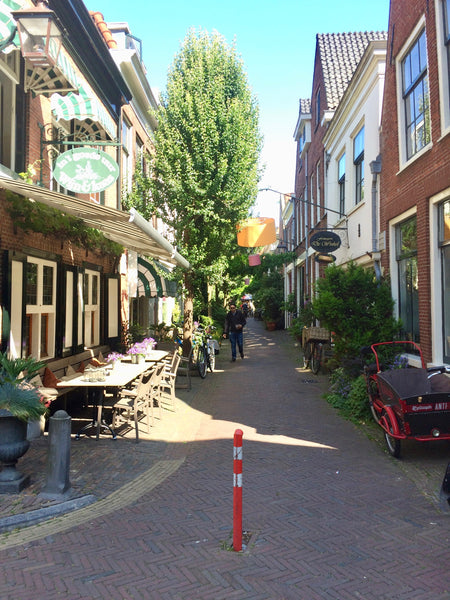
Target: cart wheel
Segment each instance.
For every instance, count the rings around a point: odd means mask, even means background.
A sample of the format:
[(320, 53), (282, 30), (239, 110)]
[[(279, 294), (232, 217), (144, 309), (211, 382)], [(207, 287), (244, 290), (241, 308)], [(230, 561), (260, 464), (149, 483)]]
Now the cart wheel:
[(370, 410), (374, 420), (378, 425), (379, 421), (380, 415), (377, 411), (374, 406), (374, 401), (378, 396), (378, 387), (376, 382), (373, 378), (369, 378), (367, 388), (368, 388), (369, 402)]
[[(401, 452), (401, 441), (393, 437), (383, 430), (386, 443), (389, 452), (392, 456), (396, 458), (400, 458)], [(385, 416), (386, 422), (390, 423), (389, 424), (389, 428), (391, 432), (393, 431), (390, 419), (386, 412), (383, 412), (383, 416)]]

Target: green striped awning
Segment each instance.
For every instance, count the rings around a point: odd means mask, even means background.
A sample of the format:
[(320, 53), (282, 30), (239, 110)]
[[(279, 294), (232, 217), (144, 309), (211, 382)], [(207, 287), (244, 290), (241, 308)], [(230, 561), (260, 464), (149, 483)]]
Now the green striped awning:
[(19, 2), (12, 0), (0, 0), (0, 50), (2, 50), (11, 44), (19, 48), (20, 44), (17, 32), (16, 24), (11, 15), (11, 11), (19, 10), (22, 6), (24, 2)]
[(68, 121), (75, 119), (82, 121), (89, 119), (100, 124), (113, 140), (117, 137), (117, 126), (115, 122), (108, 112), (94, 95), (93, 92), (90, 93), (85, 86), (81, 84), (77, 93), (71, 92), (64, 96), (56, 93), (51, 95), (51, 109), (57, 121), (61, 120)]

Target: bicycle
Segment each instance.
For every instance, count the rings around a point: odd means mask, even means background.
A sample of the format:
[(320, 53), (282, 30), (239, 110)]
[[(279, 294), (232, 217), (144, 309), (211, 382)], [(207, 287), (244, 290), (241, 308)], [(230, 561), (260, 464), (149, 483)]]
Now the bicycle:
[(193, 331), (192, 342), (193, 346), (192, 363), (196, 365), (198, 371), (201, 378), (205, 379), (208, 368), (212, 374), (215, 369), (215, 353), (214, 342), (212, 336), (212, 332), (215, 328), (211, 326), (204, 327), (200, 325)]
[(302, 333), (303, 365), (305, 369), (309, 367), (314, 374), (318, 374), (320, 368), (324, 366), (327, 359), (331, 357), (333, 352), (330, 334), (327, 329), (316, 327), (305, 328)]

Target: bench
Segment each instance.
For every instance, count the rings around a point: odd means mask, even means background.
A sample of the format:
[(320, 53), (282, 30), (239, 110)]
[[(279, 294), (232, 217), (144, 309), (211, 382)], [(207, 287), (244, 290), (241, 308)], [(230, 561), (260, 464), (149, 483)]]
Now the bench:
[(30, 382), (37, 386), (46, 401), (51, 402), (74, 391), (76, 387), (57, 388), (55, 383), (59, 380), (68, 380), (77, 376), (82, 365), (87, 366), (93, 359), (97, 359), (101, 355), (105, 358), (110, 351), (110, 347), (105, 345), (86, 350), (82, 352), (62, 358), (50, 359), (34, 378)]

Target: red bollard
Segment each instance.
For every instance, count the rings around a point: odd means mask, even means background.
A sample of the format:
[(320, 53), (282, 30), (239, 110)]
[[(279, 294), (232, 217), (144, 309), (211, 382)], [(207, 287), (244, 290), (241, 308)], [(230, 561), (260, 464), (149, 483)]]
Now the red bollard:
[(243, 455), (242, 446), (243, 430), (237, 429), (234, 434), (233, 465), (233, 551), (242, 551), (242, 470), (242, 459)]

